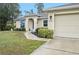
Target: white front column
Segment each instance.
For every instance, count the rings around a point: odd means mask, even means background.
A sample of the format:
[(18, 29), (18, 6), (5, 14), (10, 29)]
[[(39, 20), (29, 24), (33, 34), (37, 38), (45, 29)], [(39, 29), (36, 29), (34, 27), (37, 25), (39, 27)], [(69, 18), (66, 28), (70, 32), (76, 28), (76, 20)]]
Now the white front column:
[(26, 18), (25, 23), (26, 32), (27, 31), (29, 31), (28, 24), (28, 18)]
[(34, 18), (34, 30), (33, 30), (34, 32), (37, 28), (37, 18)]

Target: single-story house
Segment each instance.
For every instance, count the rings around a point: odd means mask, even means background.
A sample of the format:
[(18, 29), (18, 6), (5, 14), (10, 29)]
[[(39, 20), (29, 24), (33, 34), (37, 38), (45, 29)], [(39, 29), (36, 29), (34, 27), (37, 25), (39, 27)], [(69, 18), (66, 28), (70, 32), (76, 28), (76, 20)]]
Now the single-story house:
[(42, 27), (48, 27), (46, 28), (50, 29), (54, 31), (54, 37), (57, 36), (62, 37), (66, 37), (79, 38), (79, 4), (77, 3), (71, 3), (69, 4), (64, 4), (64, 5), (51, 8), (47, 9), (48, 10), (43, 10), (43, 13), (45, 13), (41, 15), (35, 14), (30, 14), (26, 16), (24, 16), (25, 20), (25, 25), (26, 31), (35, 31), (37, 28)]

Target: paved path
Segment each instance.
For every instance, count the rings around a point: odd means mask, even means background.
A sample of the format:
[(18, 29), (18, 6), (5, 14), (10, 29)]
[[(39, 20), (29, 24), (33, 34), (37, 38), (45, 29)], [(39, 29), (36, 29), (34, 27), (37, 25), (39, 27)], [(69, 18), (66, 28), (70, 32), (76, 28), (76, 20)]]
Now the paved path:
[(31, 55), (75, 55), (79, 54), (79, 39), (67, 38), (63, 38), (58, 37), (54, 38), (54, 39), (49, 41), (34, 51)]
[(52, 39), (40, 38), (30, 32), (27, 32), (25, 33), (24, 34), (27, 39), (34, 40), (44, 41), (48, 41)]

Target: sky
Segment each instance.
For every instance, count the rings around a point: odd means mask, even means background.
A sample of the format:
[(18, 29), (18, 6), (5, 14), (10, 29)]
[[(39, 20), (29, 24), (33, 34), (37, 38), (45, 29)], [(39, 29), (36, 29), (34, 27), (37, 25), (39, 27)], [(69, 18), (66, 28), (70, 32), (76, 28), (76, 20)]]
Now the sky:
[[(34, 14), (35, 12), (36, 14), (37, 10), (34, 3), (20, 3), (19, 6), (20, 4), (20, 9), (22, 13), (22, 15), (25, 15), (25, 11), (24, 13), (25, 9), (26, 11), (33, 10)], [(44, 3), (44, 9), (45, 9), (57, 6), (63, 5), (65, 3)]]

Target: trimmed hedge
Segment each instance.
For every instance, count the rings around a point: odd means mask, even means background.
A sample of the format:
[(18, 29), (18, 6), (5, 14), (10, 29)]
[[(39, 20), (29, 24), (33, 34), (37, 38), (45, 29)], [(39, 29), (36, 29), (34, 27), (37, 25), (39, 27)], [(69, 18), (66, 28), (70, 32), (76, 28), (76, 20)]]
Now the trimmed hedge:
[(42, 38), (53, 38), (53, 30), (49, 30), (48, 28), (39, 28), (37, 29), (36, 30), (37, 36), (41, 37)]

